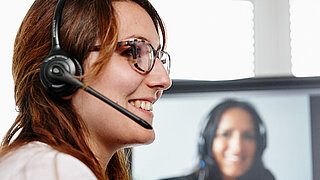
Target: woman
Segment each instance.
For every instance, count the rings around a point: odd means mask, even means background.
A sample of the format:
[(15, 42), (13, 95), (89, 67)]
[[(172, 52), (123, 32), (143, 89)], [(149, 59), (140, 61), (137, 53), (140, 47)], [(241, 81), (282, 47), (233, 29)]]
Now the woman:
[(173, 180), (180, 180), (178, 179), (191, 180), (253, 180), (257, 179), (262, 180), (275, 180), (274, 176), (264, 167), (262, 160), (262, 156), (266, 146), (266, 129), (261, 119), (255, 109), (249, 103), (232, 100), (227, 100), (216, 106), (209, 114), (207, 122), (199, 140), (199, 156), (200, 160), (195, 171), (191, 174), (183, 177), (171, 178)]
[[(42, 61), (49, 53), (51, 46), (51, 34), (52, 18), (58, 1), (50, 0), (35, 0), (20, 26), (15, 42), (13, 60), (13, 74), (15, 89), (15, 99), (19, 113), (14, 123), (3, 140), (0, 157), (0, 173), (1, 179), (115, 179), (122, 180), (129, 179), (126, 160), (123, 149), (134, 145), (151, 143), (155, 137), (154, 130), (145, 129), (102, 101), (82, 90), (78, 90), (74, 93), (62, 98), (55, 97), (52, 93), (48, 92), (41, 83), (39, 74)], [(163, 91), (171, 86), (169, 75), (170, 66), (162, 66), (170, 62), (169, 56), (163, 51), (165, 44), (165, 35), (164, 26), (157, 12), (147, 0), (65, 0), (59, 31), (62, 48), (69, 54), (77, 59), (83, 70), (83, 75), (76, 76), (83, 82), (147, 122), (151, 125), (153, 119), (152, 106), (160, 97)]]

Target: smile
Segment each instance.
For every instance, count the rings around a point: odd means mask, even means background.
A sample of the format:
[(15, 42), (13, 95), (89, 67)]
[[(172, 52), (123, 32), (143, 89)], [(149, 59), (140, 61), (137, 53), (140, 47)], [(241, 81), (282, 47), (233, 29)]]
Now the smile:
[(241, 156), (234, 155), (230, 154), (225, 154), (225, 158), (227, 161), (236, 162), (241, 162), (242, 160)]
[(153, 105), (152, 103), (148, 101), (138, 100), (133, 100), (129, 102), (131, 103), (130, 104), (138, 108), (148, 111), (152, 111), (153, 109)]

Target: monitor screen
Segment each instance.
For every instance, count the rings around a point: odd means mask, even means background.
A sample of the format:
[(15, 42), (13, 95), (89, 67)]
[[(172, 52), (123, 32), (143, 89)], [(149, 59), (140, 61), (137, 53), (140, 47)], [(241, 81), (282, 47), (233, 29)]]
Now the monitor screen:
[(248, 102), (255, 108), (266, 125), (267, 137), (267, 146), (263, 156), (263, 161), (265, 165), (277, 179), (288, 179), (293, 180), (310, 179), (320, 179), (319, 172), (313, 169), (320, 169), (319, 162), (320, 152), (319, 141), (320, 143), (319, 134), (320, 124), (318, 120), (320, 115), (320, 78), (316, 77), (303, 78), (283, 77), (277, 78), (255, 78), (227, 81), (202, 81), (174, 80), (173, 85), (154, 106), (154, 110), (155, 116), (153, 124), (156, 135), (156, 139), (152, 144), (133, 148), (132, 161), (132, 171), (133, 179), (142, 180), (152, 180), (185, 175), (192, 172), (192, 170), (198, 166), (198, 140), (208, 114), (216, 105), (227, 99), (231, 99)]

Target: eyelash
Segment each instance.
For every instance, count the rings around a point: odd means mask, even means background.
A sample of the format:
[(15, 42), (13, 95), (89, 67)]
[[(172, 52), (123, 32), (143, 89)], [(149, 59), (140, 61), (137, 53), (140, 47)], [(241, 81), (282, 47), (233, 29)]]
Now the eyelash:
[(255, 136), (254, 136), (250, 134), (243, 134), (243, 138), (246, 139), (251, 140), (255, 140)]
[(124, 56), (132, 56), (133, 54), (133, 49), (130, 45), (129, 47), (124, 49), (120, 54)]
[(220, 135), (223, 137), (230, 137), (231, 133), (229, 132), (225, 132)]

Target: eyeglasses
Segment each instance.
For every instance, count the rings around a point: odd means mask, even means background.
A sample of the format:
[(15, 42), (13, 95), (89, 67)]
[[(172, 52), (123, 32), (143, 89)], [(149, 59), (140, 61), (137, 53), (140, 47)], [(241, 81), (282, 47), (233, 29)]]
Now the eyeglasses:
[[(117, 47), (117, 51), (123, 56), (129, 57), (128, 58), (130, 62), (130, 63), (134, 68), (143, 73), (147, 73), (151, 71), (154, 67), (155, 61), (158, 58), (163, 65), (166, 70), (168, 74), (170, 74), (170, 70), (171, 64), (170, 56), (167, 52), (163, 51), (155, 50), (151, 44), (144, 40), (140, 39), (133, 39), (131, 40), (118, 42)], [(94, 46), (93, 50), (91, 51), (98, 51), (100, 50), (100, 46)]]

